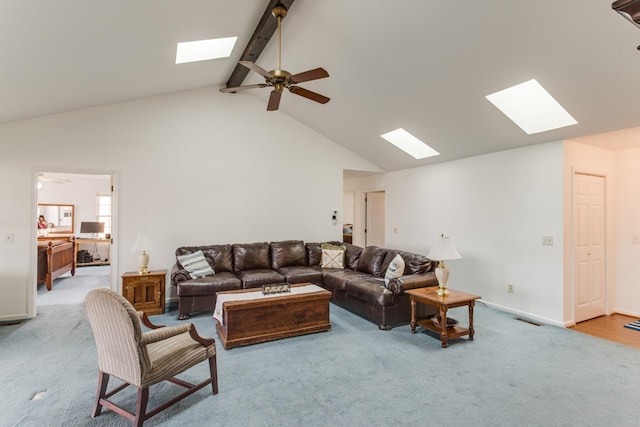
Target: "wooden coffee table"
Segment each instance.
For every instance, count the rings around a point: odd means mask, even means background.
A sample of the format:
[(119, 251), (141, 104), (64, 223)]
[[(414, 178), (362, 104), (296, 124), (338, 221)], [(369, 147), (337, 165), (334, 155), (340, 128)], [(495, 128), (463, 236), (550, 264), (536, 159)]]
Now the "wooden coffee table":
[[(329, 318), (329, 301), (331, 297), (331, 292), (310, 283), (291, 285), (292, 292), (272, 295), (263, 296), (261, 289), (252, 289), (218, 292), (216, 296), (217, 301), (214, 316), (218, 322), (216, 328), (222, 344), (226, 349), (273, 340), (329, 330), (331, 326)], [(228, 295), (235, 300), (224, 301), (224, 295)], [(248, 299), (238, 299), (246, 295)]]
[[(436, 293), (438, 286), (434, 287), (420, 288), (404, 291), (410, 296), (411, 306), (411, 333), (416, 334), (416, 325), (420, 325), (427, 329), (440, 334), (441, 347), (446, 348), (449, 339), (457, 338), (468, 335), (471, 342), (474, 338), (473, 315), (475, 300), (482, 297), (450, 289), (448, 295), (441, 296)], [(457, 325), (451, 328), (447, 328), (446, 323), (448, 309), (468, 305), (469, 315), (469, 324), (468, 328), (461, 327)], [(437, 308), (439, 315), (439, 319), (446, 319), (440, 322), (437, 326), (432, 319), (428, 319), (416, 322), (416, 303), (428, 304)]]

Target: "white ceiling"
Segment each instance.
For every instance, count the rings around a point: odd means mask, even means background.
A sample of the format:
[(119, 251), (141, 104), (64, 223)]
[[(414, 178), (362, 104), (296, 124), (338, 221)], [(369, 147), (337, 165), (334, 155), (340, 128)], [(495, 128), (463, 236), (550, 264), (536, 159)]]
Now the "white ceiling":
[[(330, 97), (330, 103), (322, 105), (285, 92), (279, 111), (263, 114), (287, 114), (388, 171), (396, 170), (539, 143), (579, 137), (640, 126), (640, 51), (640, 30), (611, 10), (612, 0), (489, 0), (463, 1), (403, 0), (296, 0), (283, 23), (282, 68), (295, 73), (322, 66), (331, 74), (327, 79), (304, 83), (303, 87)], [(224, 86), (266, 7), (268, 0), (55, 0), (4, 0), (0, 9), (0, 123), (198, 87)], [(487, 101), (485, 95), (535, 77), (579, 122), (575, 126), (528, 136)], [(176, 42), (236, 35), (240, 37), (231, 58), (179, 65), (174, 65)], [(442, 153), (437, 158), (415, 160), (384, 141), (379, 135), (401, 126)], [(276, 36), (256, 62), (267, 70), (276, 68)], [(268, 89), (257, 89), (223, 96), (255, 96), (267, 101)], [(616, 133), (594, 142), (617, 149)], [(244, 84), (261, 82), (259, 77), (251, 72)], [(625, 140), (639, 140), (625, 131)]]

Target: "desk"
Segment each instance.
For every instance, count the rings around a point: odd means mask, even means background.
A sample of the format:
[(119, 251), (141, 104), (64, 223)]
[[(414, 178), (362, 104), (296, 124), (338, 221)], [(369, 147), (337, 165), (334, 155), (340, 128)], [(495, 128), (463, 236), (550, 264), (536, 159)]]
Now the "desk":
[[(111, 244), (111, 239), (104, 239), (82, 238), (76, 238), (75, 242), (76, 244), (75, 252), (77, 256), (81, 244), (86, 245)], [(110, 265), (110, 245), (109, 249), (105, 258), (97, 261), (89, 262), (77, 262), (75, 266), (82, 266), (105, 265)], [(95, 253), (92, 246), (90, 252), (91, 254)]]
[[(449, 288), (449, 294), (441, 296), (436, 293), (438, 287), (429, 287), (406, 290), (405, 293), (410, 295), (411, 307), (411, 333), (416, 334), (416, 327), (418, 324), (432, 331), (440, 334), (441, 347), (446, 348), (448, 344), (448, 339), (457, 338), (468, 335), (471, 342), (474, 338), (473, 317), (473, 312), (475, 300), (482, 297), (454, 290)], [(469, 317), (469, 324), (468, 328), (457, 326), (451, 328), (447, 328), (446, 323), (448, 309), (468, 305)], [(439, 319), (444, 319), (437, 326), (431, 318), (416, 323), (416, 303), (427, 304), (438, 308)]]

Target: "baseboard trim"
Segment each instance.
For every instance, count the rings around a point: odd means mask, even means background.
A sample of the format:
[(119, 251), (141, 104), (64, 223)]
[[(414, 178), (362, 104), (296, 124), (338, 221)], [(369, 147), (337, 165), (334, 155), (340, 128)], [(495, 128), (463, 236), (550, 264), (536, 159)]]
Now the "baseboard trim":
[(569, 327), (569, 322), (559, 322), (555, 320), (535, 315), (534, 314), (519, 310), (493, 303), (489, 301), (483, 300), (478, 301), (483, 303), (489, 307), (493, 308), (510, 313), (533, 320), (540, 323), (552, 325), (562, 327)]

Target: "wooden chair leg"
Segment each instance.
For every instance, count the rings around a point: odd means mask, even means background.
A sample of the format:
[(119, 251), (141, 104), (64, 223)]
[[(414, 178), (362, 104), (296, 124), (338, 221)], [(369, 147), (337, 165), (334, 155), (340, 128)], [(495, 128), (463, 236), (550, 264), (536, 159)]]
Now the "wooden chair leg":
[(136, 427), (142, 427), (146, 417), (146, 409), (148, 401), (149, 393), (149, 387), (146, 388), (138, 389), (138, 394), (136, 408), (135, 418), (133, 424)]
[(217, 367), (217, 362), (216, 355), (213, 355), (209, 360), (209, 365), (211, 378), (213, 378), (212, 385), (212, 390), (214, 395), (219, 393), (218, 392), (218, 388)]
[(98, 381), (98, 388), (96, 394), (95, 405), (92, 414), (92, 418), (97, 416), (101, 414), (102, 406), (100, 403), (100, 400), (105, 397), (109, 380), (109, 375), (103, 372), (99, 372)]

